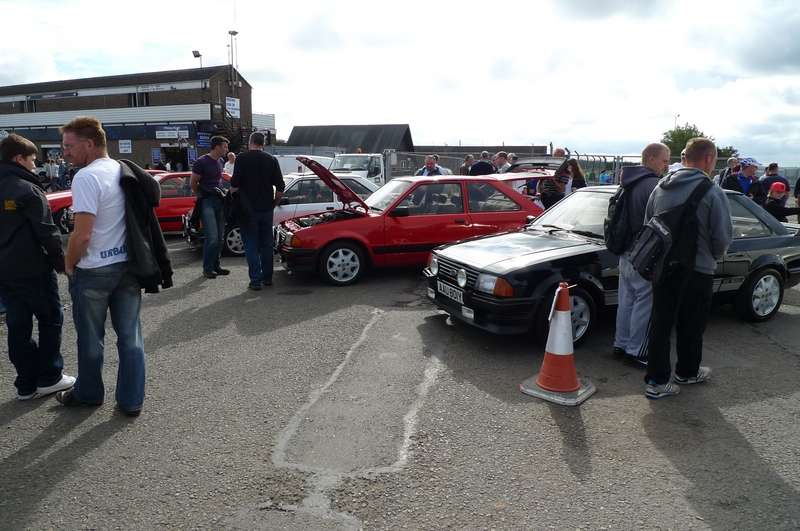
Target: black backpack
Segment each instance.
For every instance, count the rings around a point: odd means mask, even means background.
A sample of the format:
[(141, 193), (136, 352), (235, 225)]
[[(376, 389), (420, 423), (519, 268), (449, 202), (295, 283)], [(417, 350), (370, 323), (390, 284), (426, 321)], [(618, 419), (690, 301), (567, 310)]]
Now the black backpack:
[(609, 200), (607, 215), (604, 220), (604, 231), (605, 243), (608, 250), (617, 256), (622, 255), (636, 236), (631, 230), (629, 197), (633, 189), (642, 179), (641, 178), (628, 187), (621, 185), (617, 191)]
[(697, 209), (701, 200), (713, 185), (709, 179), (703, 179), (694, 189), (686, 202), (653, 216), (644, 226), (633, 245), (630, 255), (630, 261), (636, 271), (644, 278), (653, 282), (658, 281), (665, 267), (679, 263), (688, 269), (694, 269), (697, 249)]

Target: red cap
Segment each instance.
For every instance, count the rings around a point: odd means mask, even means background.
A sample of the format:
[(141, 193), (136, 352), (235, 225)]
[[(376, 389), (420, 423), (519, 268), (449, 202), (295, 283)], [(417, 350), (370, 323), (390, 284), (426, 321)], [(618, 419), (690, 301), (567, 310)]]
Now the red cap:
[(774, 182), (770, 187), (770, 192), (777, 192), (781, 193), (786, 192), (786, 186), (784, 183), (780, 182)]

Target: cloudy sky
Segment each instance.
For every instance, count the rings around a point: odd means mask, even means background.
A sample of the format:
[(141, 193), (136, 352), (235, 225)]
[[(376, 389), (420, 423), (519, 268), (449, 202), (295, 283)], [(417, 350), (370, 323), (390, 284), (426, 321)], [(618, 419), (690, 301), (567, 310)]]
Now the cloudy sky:
[(0, 50), (0, 85), (192, 67), (199, 65), (190, 51), (201, 50), (205, 66), (227, 64), (228, 29), (238, 29), (239, 69), (253, 87), (254, 111), (276, 114), (279, 137), (286, 139), (293, 125), (384, 123), (409, 123), (415, 144), (555, 144), (590, 153), (635, 153), (678, 123), (693, 123), (723, 145), (731, 145), (763, 162), (800, 163), (800, 7), (790, 1), (531, 0), (514, 2), (430, 1), (381, 2), (356, 0), (271, 2), (245, 0), (108, 2), (56, 0), (0, 0), (6, 23)]

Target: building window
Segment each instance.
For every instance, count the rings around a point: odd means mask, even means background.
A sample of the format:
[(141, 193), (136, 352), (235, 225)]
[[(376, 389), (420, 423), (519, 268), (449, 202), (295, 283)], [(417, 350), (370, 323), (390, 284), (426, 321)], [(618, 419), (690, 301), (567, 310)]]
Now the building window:
[(36, 100), (27, 100), (26, 99), (24, 112), (36, 112)]
[(138, 107), (149, 106), (149, 93), (145, 92), (140, 93), (128, 93), (128, 107)]

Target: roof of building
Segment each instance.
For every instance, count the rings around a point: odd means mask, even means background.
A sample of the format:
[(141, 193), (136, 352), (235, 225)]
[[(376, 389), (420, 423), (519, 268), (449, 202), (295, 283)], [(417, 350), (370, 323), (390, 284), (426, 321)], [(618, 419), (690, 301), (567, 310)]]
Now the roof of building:
[[(118, 75), (24, 84), (0, 87), (0, 96), (8, 96), (22, 94), (51, 93), (56, 92), (83, 89), (135, 85), (147, 85), (176, 82), (201, 80), (208, 79), (222, 70), (227, 70), (229, 65), (209, 67)], [(244, 83), (249, 84), (240, 74), (239, 79)]]
[(296, 146), (305, 145), (334, 146), (343, 147), (348, 151), (353, 152), (358, 149), (365, 153), (379, 153), (386, 149), (395, 149), (401, 151), (413, 151), (413, 143), (411, 135), (409, 124), (375, 124), (373, 125), (336, 125), (314, 126), (294, 126), (286, 144)]

